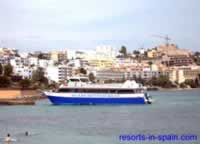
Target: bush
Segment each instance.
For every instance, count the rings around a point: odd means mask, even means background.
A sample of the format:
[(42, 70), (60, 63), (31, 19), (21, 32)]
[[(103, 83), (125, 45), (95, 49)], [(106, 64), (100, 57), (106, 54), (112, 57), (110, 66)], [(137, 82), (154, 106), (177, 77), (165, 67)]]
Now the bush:
[(13, 68), (12, 68), (11, 64), (8, 64), (4, 66), (4, 76), (10, 77), (11, 76), (13, 72)]
[(54, 81), (52, 82), (48, 85), (49, 90), (50, 89), (57, 89), (59, 87), (57, 83)]
[(190, 86), (192, 88), (196, 88), (197, 86), (194, 80), (187, 80), (186, 79), (185, 84)]
[(80, 68), (79, 71), (80, 73), (86, 75), (87, 73), (87, 72), (84, 68)]
[(186, 88), (188, 86), (184, 83), (181, 83), (180, 86), (180, 88)]
[(0, 64), (0, 77), (3, 73), (3, 67), (1, 63)]
[(32, 78), (32, 82), (37, 86), (35, 87), (39, 87), (38, 88), (42, 86), (42, 87), (46, 87), (44, 86), (48, 87), (48, 79), (44, 76), (44, 72), (42, 68), (38, 68), (37, 70), (33, 72)]
[(88, 76), (90, 81), (93, 82), (95, 81), (95, 77), (93, 73), (90, 73), (89, 76)]
[(19, 83), (21, 88), (29, 88), (31, 84), (31, 81), (30, 80), (26, 78), (26, 79), (21, 80), (20, 83)]
[(148, 84), (150, 85), (159, 86), (165, 88), (170, 88), (175, 86), (171, 83), (171, 82), (167, 76), (164, 76), (162, 75), (158, 77), (159, 78), (154, 77), (150, 80), (149, 80)]
[(0, 87), (4, 87), (3, 88), (10, 86), (11, 83), (9, 78), (5, 76), (0, 76)]
[(22, 80), (22, 76), (18, 76), (16, 75), (11, 77), (12, 82), (20, 82)]

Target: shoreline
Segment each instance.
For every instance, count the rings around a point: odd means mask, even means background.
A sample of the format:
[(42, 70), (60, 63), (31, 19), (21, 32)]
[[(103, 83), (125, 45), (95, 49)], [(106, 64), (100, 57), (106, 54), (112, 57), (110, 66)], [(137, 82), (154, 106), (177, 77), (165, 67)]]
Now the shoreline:
[(37, 95), (39, 96), (24, 97), (12, 99), (0, 99), (0, 106), (5, 105), (11, 105), (9, 106), (16, 105), (35, 105), (36, 101), (45, 99), (48, 97), (41, 95)]
[(154, 90), (147, 90), (150, 91), (180, 91), (184, 90), (188, 91), (193, 90), (200, 90), (200, 88), (167, 88), (155, 87), (158, 89)]
[(42, 92), (34, 89), (25, 89), (27, 90), (23, 89), (0, 89), (0, 105), (35, 105), (35, 103), (37, 100), (46, 99), (46, 98), (43, 94), (42, 96)]

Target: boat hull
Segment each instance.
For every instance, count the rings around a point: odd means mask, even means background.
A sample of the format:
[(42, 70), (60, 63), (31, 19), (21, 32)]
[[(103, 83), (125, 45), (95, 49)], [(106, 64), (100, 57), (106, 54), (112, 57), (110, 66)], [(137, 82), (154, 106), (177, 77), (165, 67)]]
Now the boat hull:
[(115, 105), (126, 104), (145, 104), (146, 102), (144, 97), (118, 97), (120, 98), (113, 97), (109, 98), (101, 97), (69, 97), (63, 97), (57, 96), (47, 95), (48, 99), (53, 103), (51, 104), (58, 105), (102, 105), (111, 104)]

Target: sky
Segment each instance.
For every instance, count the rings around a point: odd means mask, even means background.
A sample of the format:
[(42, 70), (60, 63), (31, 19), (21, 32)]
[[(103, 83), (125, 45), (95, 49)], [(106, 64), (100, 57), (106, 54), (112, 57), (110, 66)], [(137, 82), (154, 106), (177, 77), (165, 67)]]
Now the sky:
[(196, 51), (200, 51), (200, 1), (198, 0), (114, 0), (0, 0), (0, 47), (8, 47), (15, 48), (21, 51), (26, 52), (40, 51), (61, 50), (66, 49), (70, 50), (95, 49), (96, 46), (103, 45), (110, 45), (115, 48), (119, 48), (123, 45), (127, 47), (130, 52), (136, 49), (143, 47), (146, 49), (165, 43), (165, 40), (161, 38), (155, 37), (155, 35), (165, 36), (167, 35), (171, 38), (170, 42), (176, 44), (181, 48)]

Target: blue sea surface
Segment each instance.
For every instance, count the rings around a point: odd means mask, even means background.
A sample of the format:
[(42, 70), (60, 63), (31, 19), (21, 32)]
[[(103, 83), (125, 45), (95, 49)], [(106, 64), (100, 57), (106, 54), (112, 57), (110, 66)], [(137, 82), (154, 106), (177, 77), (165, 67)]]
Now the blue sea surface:
[[(46, 143), (51, 144), (65, 143), (72, 144), (125, 144), (123, 143), (132, 144), (139, 143), (152, 144), (170, 144), (174, 143), (181, 144), (195, 144), (200, 143), (200, 90), (186, 90), (184, 91), (162, 91), (150, 92), (150, 94), (153, 98), (155, 100), (153, 104), (149, 105), (113, 105), (91, 106), (93, 105), (85, 106), (54, 106), (47, 100), (38, 101), (35, 106), (0, 106), (0, 144), (4, 142), (2, 140), (9, 132), (17, 141), (13, 144), (42, 144)], [(192, 141), (167, 141), (163, 142), (158, 140), (151, 141), (147, 140), (129, 141), (121, 141), (119, 138), (120, 135), (138, 135), (136, 134), (151, 135), (167, 135), (174, 134), (178, 135), (189, 134), (197, 135), (199, 139)], [(31, 136), (25, 136), (25, 131), (29, 132)]]

